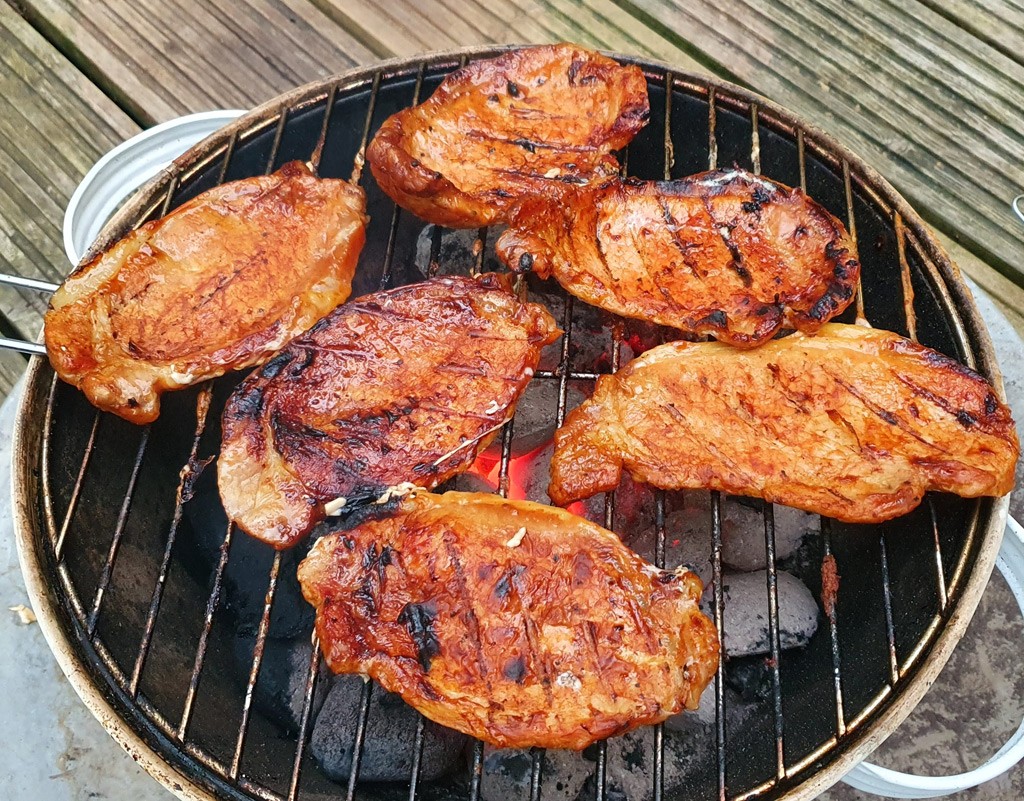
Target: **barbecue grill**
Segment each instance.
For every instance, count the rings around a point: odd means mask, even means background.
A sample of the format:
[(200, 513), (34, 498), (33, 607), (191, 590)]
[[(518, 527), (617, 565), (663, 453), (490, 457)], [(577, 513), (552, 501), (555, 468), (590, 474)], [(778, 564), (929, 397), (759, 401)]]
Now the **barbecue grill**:
[[(113, 736), (170, 790), (187, 799), (471, 799), (492, 797), (482, 744), (469, 745), (464, 769), (436, 782), (421, 779), (425, 721), (416, 724), (408, 780), (403, 784), (368, 784), (358, 777), (375, 686), (365, 682), (356, 703), (352, 766), (346, 785), (329, 781), (309, 755), (308, 742), (323, 676), (315, 646), (303, 670), (297, 731), (288, 733), (254, 704), (271, 628), (279, 618), (303, 618), (303, 601), (289, 590), (296, 557), (275, 552), (223, 525), (206, 562), (195, 554), (202, 519), (217, 520), (217, 509), (198, 508), (202, 467), (218, 451), (220, 410), (237, 377), (164, 397), (162, 417), (144, 429), (95, 411), (77, 391), (57, 380), (44, 358), (31, 363), (18, 420), (14, 476), (18, 541), (30, 594), (44, 632), (72, 684)], [(769, 689), (754, 718), (730, 726), (725, 663), (718, 668), (706, 766), (687, 775), (683, 788), (668, 781), (669, 734), (662, 725), (641, 731), (641, 761), (652, 800), (677, 795), (704, 799), (810, 798), (846, 774), (902, 721), (931, 684), (967, 626), (994, 564), (1007, 512), (1006, 499), (970, 500), (934, 494), (914, 513), (880, 526), (852, 526), (824, 520), (817, 560), (833, 557), (842, 580), (833, 610), (805, 650), (781, 651), (773, 508), (763, 504), (768, 565), (764, 602), (770, 632)], [(878, 174), (818, 129), (763, 98), (730, 84), (639, 59), (618, 57), (645, 70), (651, 99), (651, 121), (621, 157), (629, 175), (652, 179), (675, 178), (713, 167), (735, 164), (802, 189), (847, 223), (860, 248), (863, 285), (846, 316), (914, 338), (981, 372), (1002, 392), (999, 373), (979, 315), (952, 264), (914, 211)], [(352, 296), (424, 278), (415, 254), (426, 224), (394, 206), (362, 167), (362, 150), (383, 118), (428, 96), (447, 74), (467, 61), (501, 52), (477, 49), (380, 64), (300, 88), (251, 112), (191, 150), (136, 194), (105, 228), (92, 252), (218, 183), (269, 171), (291, 159), (308, 159), (320, 141), (322, 176), (361, 176), (371, 218)], [(603, 368), (579, 367), (573, 358), (582, 336), (581, 302), (559, 293), (564, 333), (554, 363), (534, 377), (557, 387), (549, 415), (560, 425), (572, 387), (585, 389), (621, 362), (621, 336), (611, 337)], [(259, 578), (260, 594), (248, 668), (237, 679), (231, 656), (238, 624), (224, 604), (232, 567)], [(712, 543), (712, 611), (721, 635), (723, 625), (722, 498), (713, 492), (707, 521)], [(429, 229), (429, 272), (477, 271), (489, 264), (494, 233), (481, 228), (469, 264), (452, 265), (439, 258), (444, 231)], [(613, 797), (609, 745), (602, 743), (575, 757), (593, 764), (585, 793), (598, 801)], [(536, 748), (528, 754), (527, 797), (557, 797), (546, 781), (544, 753)], [(501, 433), (496, 472), (499, 491), (508, 492), (515, 419)], [(661, 567), (666, 555), (666, 494), (654, 493), (654, 554)], [(604, 498), (603, 523), (623, 534), (614, 492)]]

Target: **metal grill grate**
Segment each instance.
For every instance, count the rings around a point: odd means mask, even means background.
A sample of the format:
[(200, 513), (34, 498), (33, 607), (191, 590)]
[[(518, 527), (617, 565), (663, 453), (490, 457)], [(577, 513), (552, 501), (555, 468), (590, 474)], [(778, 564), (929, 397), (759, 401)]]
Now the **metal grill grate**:
[[(97, 413), (88, 418), (71, 489), (61, 488), (53, 441), (75, 439), (60, 431), (74, 425), (72, 392), (37, 364), (33, 381), (50, 380), (40, 432), (42, 487), (37, 495), (42, 523), (33, 545), (49, 576), (55, 576), (61, 627), (119, 713), (153, 750), (201, 788), (231, 798), (300, 799), (306, 796), (304, 777), (315, 770), (307, 753), (320, 668), (316, 640), (307, 671), (298, 736), (277, 746), (288, 751), (286, 775), (244, 770), (257, 686), (282, 569), (282, 553), (273, 556), (250, 668), (241, 695), (241, 711), (227, 760), (192, 732), (236, 534), (228, 525), (205, 597), (192, 599), (203, 613), (183, 701), (177, 711), (151, 699), (141, 690), (171, 573), (183, 558), (178, 536), (190, 483), (204, 453), (212, 456), (208, 422), (221, 382), (198, 390), (189, 430), (176, 431), (178, 440), (191, 444), (176, 485), (163, 488), (174, 500), (137, 646), (129, 658), (106, 644), (99, 623), (115, 613), (108, 596), (124, 549), (125, 532), (141, 477), (147, 481), (159, 460), (150, 443), (164, 419), (126, 438), (121, 449), (131, 466), (124, 491), (112, 489), (119, 506), (91, 593), (86, 569), (69, 561), (70, 532), (80, 549), (105, 485), (96, 449), (125, 431), (112, 419)], [(933, 587), (927, 616), (900, 606), (891, 570), (905, 570), (907, 550), (885, 527), (840, 527), (822, 519), (823, 554), (839, 559), (840, 572), (877, 571), (876, 597), (884, 622), (881, 630), (843, 636), (864, 623), (835, 612), (817, 636), (823, 640), (820, 681), (834, 701), (827, 726), (808, 735), (802, 717), (809, 707), (783, 681), (803, 681), (797, 670), (789, 674), (781, 647), (774, 514), (772, 504), (762, 504), (768, 566), (765, 599), (769, 628), (771, 693), (763, 725), (752, 727), (767, 738), (770, 756), (747, 763), (729, 757), (750, 750), (750, 738), (728, 729), (725, 661), (715, 677), (714, 770), (693, 796), (727, 800), (810, 792), (815, 775), (860, 748), (927, 660), (978, 563), (979, 531), (994, 515), (989, 502), (957, 501), (947, 526), (931, 500), (899, 536), (926, 540)], [(702, 163), (713, 169), (726, 154), (754, 170), (807, 189), (811, 178), (832, 188), (818, 199), (840, 203), (855, 239), (859, 213), (887, 221), (892, 241), (874, 248), (861, 242), (866, 287), (858, 287), (856, 312), (913, 336), (927, 327), (928, 344), (945, 350), (974, 368), (979, 349), (973, 321), (962, 320), (937, 255), (919, 221), (902, 210), (894, 193), (820, 132), (806, 128), (778, 108), (735, 88), (644, 65), (653, 97), (662, 99), (649, 127), (623, 155), (624, 170), (642, 160), (643, 177), (678, 178), (678, 169)], [(148, 201), (137, 202), (133, 223), (161, 214), (199, 191), (234, 176), (235, 159), (271, 139), (264, 159), (248, 156), (245, 164), (270, 172), (282, 162), (282, 149), (301, 152), (319, 141), (325, 160), (333, 157), (332, 134), (341, 129), (360, 131), (351, 174), (370, 191), (373, 179), (363, 172), (362, 152), (385, 108), (406, 91), (406, 103), (417, 103), (425, 86), (465, 61), (446, 56), (340, 79), (265, 108), (209, 147), (209, 153), (152, 190)], [(439, 792), (421, 781), (425, 735), (423, 718), (416, 725), (409, 785), (401, 789), (360, 786), (359, 771), (374, 686), (366, 682), (359, 701), (351, 770), (344, 797), (436, 797)], [(575, 301), (566, 295), (557, 367), (536, 372), (536, 380), (557, 382), (556, 424), (565, 418), (570, 382), (594, 383), (599, 371), (572, 369)], [(711, 493), (710, 514), (713, 613), (720, 637), (724, 629), (722, 496)], [(376, 234), (383, 245), (377, 287), (402, 281), (394, 265), (408, 215), (392, 204)], [(476, 801), (484, 795), (484, 745), (474, 743), (463, 784), (443, 791)], [(665, 730), (661, 724), (651, 730), (651, 799), (665, 797)], [(872, 685), (849, 667), (853, 658), (864, 659), (881, 634), (883, 677)], [(664, 567), (666, 554), (666, 493), (657, 492), (654, 501), (656, 563)], [(604, 801), (608, 793), (609, 753), (604, 741), (595, 748), (593, 798)], [(514, 419), (502, 431), (498, 477), (499, 493), (508, 494)], [(531, 750), (528, 798), (542, 797), (544, 752)], [(441, 230), (431, 236), (428, 274), (440, 270)], [(618, 531), (614, 491), (605, 496), (604, 524)], [(478, 231), (474, 271), (483, 269), (489, 231)], [(618, 326), (609, 352), (610, 372), (619, 368), (622, 328)], [(896, 277), (901, 298), (884, 297), (884, 275)], [(784, 169), (783, 149), (796, 160)], [(706, 124), (705, 147), (695, 146)], [(980, 567), (982, 583), (992, 563)]]

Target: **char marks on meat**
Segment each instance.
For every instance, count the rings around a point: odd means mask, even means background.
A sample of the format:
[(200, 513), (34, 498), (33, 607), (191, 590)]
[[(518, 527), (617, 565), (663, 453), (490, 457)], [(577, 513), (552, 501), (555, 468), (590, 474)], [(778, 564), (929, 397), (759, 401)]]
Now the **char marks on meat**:
[[(658, 571), (622, 544), (616, 535), (590, 522), (553, 507), (486, 494), (450, 492), (440, 496), (419, 491), (403, 500), (397, 514), (319, 539), (298, 571), (305, 597), (317, 610), (317, 630), (327, 663), (337, 673), (365, 673), (436, 722), (502, 747), (583, 748), (595, 741), (693, 709), (716, 671), (719, 649), (714, 625), (697, 607), (703, 586), (694, 573)], [(386, 548), (390, 556), (384, 565), (380, 557)]]
[(348, 298), (358, 256), (365, 240), (365, 198), (362, 190), (342, 180), (317, 178), (303, 162), (290, 162), (275, 173), (223, 184), (202, 194), (162, 218), (145, 224), (78, 268), (55, 293), (45, 320), (45, 340), (51, 364), (61, 378), (81, 389), (95, 406), (139, 424), (158, 418), (160, 394), (262, 362), (291, 339)]
[(430, 489), (468, 467), (506, 421), (537, 367), (541, 350), (561, 334), (550, 314), (540, 305), (522, 302), (510, 291), (507, 277), (490, 274), (479, 278), (445, 277), (365, 296), (336, 310), (238, 386), (225, 407), (218, 477), (222, 500), (230, 518), (245, 531), (282, 549), (296, 543), (325, 515), (324, 503), (343, 497), (350, 504), (376, 499), (392, 486), (409, 483)]
[(395, 202), (430, 222), (456, 228), (477, 227), (501, 221), (522, 198), (537, 194), (552, 195), (571, 188), (607, 181), (616, 175), (620, 166), (611, 151), (624, 147), (647, 122), (649, 109), (645, 77), (638, 67), (621, 65), (611, 59), (575, 45), (557, 44), (517, 49), (493, 59), (476, 61), (449, 75), (427, 101), (394, 114), (384, 122), (367, 149), (367, 160), (379, 185)]
[(984, 378), (946, 356), (889, 332), (850, 325), (828, 324), (815, 337), (797, 333), (745, 352), (716, 343), (671, 343), (651, 349), (612, 376), (599, 379), (593, 397), (571, 412), (557, 433), (549, 496), (561, 505), (616, 487), (624, 467), (636, 479), (664, 489), (705, 488), (765, 499), (850, 522), (876, 523), (907, 513), (918, 505), (928, 489), (969, 497), (998, 496), (1011, 491), (1019, 446), (1010, 412)]
[(577, 298), (620, 315), (655, 322), (695, 335), (709, 335), (737, 347), (753, 347), (769, 339), (783, 326), (811, 333), (847, 307), (854, 298), (860, 271), (853, 242), (840, 222), (802, 192), (741, 170), (707, 172), (672, 182), (617, 181), (600, 188), (581, 191), (567, 199), (536, 198), (523, 202), (497, 244), (498, 256), (513, 270), (531, 269), (542, 277), (552, 276)]

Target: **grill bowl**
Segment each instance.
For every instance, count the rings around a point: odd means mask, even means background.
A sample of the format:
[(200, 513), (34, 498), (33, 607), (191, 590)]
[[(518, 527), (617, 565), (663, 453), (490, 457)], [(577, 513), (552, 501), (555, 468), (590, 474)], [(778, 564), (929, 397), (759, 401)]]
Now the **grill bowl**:
[[(18, 546), (29, 592), (43, 631), (72, 685), (113, 736), (164, 785), (182, 798), (334, 798), (345, 789), (327, 780), (305, 751), (309, 714), (297, 735), (284, 732), (251, 703), (268, 622), (280, 617), (300, 631), (308, 616), (288, 579), (296, 563), (229, 531), (202, 559), (196, 520), (216, 519), (219, 510), (178, 503), (182, 466), (217, 452), (219, 410), (237, 378), (219, 379), (212, 387), (213, 404), (204, 430), (196, 427), (198, 388), (165, 396), (162, 418), (144, 430), (94, 411), (78, 392), (56, 380), (45, 359), (31, 362), (15, 438), (14, 496)], [(967, 626), (991, 573), (1008, 509), (1006, 499), (966, 500), (934, 494), (913, 514), (880, 526), (825, 525), (823, 546), (835, 556), (842, 579), (833, 627), (825, 619), (807, 649), (775, 653), (771, 698), (741, 727), (732, 725), (718, 693), (718, 719), (705, 768), (689, 773), (684, 787), (667, 786), (663, 731), (650, 729), (641, 761), (654, 798), (812, 798), (862, 759), (903, 720), (931, 684)], [(872, 325), (908, 334), (972, 367), (1003, 391), (988, 335), (956, 269), (914, 211), (880, 176), (820, 130), (765, 99), (727, 83), (686, 74), (655, 62), (619, 57), (642, 67), (649, 80), (652, 121), (628, 148), (628, 172), (642, 178), (676, 177), (734, 163), (806, 191), (856, 230), (863, 267), (863, 309)], [(385, 117), (431, 92), (445, 75), (468, 59), (488, 57), (501, 51), (474, 49), (383, 63), (303, 87), (262, 106), (195, 147), (133, 197), (105, 228), (94, 249), (220, 182), (258, 174), (294, 158), (308, 158), (325, 131), (321, 175), (348, 177), (362, 147)], [(414, 263), (423, 222), (396, 210), (364, 170), (371, 221), (352, 296), (422, 278)], [(241, 676), (231, 660), (240, 620), (225, 609), (224, 596), (232, 568), (262, 582), (268, 601), (257, 613), (253, 667)], [(467, 768), (451, 778), (414, 787), (420, 798), (492, 798), (479, 746), (467, 754)], [(349, 798), (410, 798), (410, 786), (351, 782)], [(567, 360), (538, 380), (593, 384)], [(536, 797), (547, 797), (539, 751), (529, 757)], [(600, 747), (577, 758), (594, 761), (598, 778), (609, 768), (610, 756)], [(583, 337), (569, 303), (565, 328), (572, 337)], [(598, 779), (584, 789), (603, 800), (609, 789)], [(359, 712), (367, 708), (371, 684), (366, 687)], [(722, 532), (708, 517), (717, 545)]]

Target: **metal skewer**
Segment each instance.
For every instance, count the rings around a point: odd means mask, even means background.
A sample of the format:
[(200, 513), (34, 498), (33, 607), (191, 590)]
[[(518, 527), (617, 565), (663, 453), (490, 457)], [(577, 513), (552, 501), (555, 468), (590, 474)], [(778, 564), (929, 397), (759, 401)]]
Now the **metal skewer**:
[(12, 275), (0, 274), (0, 283), (41, 292), (54, 293), (60, 285), (55, 283)]
[[(59, 284), (41, 280), (0, 273), (0, 284), (51, 294), (58, 289)], [(8, 350), (33, 355), (46, 355), (46, 349), (43, 344), (29, 341), (0, 337), (0, 350)]]
[(44, 344), (26, 341), (0, 337), (0, 349), (14, 351), (34, 355), (46, 355), (47, 352)]

